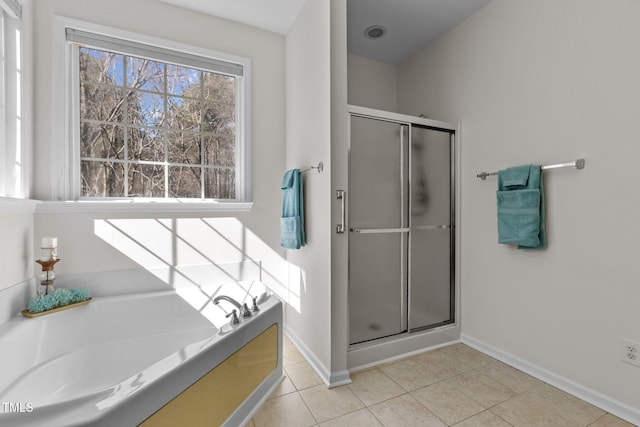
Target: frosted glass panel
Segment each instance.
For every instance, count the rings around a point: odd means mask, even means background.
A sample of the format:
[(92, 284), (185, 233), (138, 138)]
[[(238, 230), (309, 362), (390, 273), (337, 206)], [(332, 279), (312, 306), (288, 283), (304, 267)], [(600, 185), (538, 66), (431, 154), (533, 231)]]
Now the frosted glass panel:
[(439, 131), (414, 126), (412, 130), (411, 153), (411, 207), (412, 225), (416, 226), (423, 225), (444, 225), (450, 223), (450, 184), (451, 172), (450, 149), (450, 133)]
[(411, 264), (409, 290), (410, 317), (409, 322), (410, 330), (444, 323), (452, 320), (451, 307), (451, 296), (450, 229), (431, 229), (429, 230), (413, 230), (411, 234)]
[(401, 126), (395, 123), (352, 116), (351, 125), (350, 170), (349, 174), (350, 178), (349, 214), (351, 227), (360, 228), (383, 228), (400, 227), (401, 215), (401, 196), (402, 192), (401, 171)]
[(451, 135), (447, 132), (413, 126), (412, 131), (411, 154), (411, 228), (410, 247), (411, 253), (409, 281), (409, 329), (423, 328), (453, 321), (451, 266), (452, 253), (451, 240)]
[(404, 156), (407, 127), (391, 122), (358, 117), (352, 117), (350, 151), (349, 245), (350, 343), (356, 343), (400, 333), (406, 325), (406, 233), (400, 230), (403, 223), (402, 217), (407, 211), (403, 205), (408, 197), (406, 181), (407, 177)]
[(401, 274), (402, 270), (401, 247), (403, 238), (401, 233), (385, 234), (352, 234), (350, 236), (350, 280), (349, 284), (350, 338), (350, 343), (356, 343), (399, 333), (402, 329), (403, 297), (404, 289), (401, 285), (402, 279)]

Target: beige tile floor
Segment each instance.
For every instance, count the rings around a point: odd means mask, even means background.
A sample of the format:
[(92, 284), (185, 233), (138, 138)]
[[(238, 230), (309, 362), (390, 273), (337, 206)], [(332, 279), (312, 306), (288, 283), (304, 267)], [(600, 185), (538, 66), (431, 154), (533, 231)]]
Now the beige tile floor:
[(407, 427), (428, 426), (487, 427), (530, 426), (551, 427), (560, 426), (623, 427), (632, 425), (618, 418), (473, 349), (463, 344), (456, 344), (352, 374), (352, 384), (332, 389), (328, 389), (290, 341), (285, 336), (284, 351), (284, 367), (286, 379), (258, 411), (246, 427), (363, 426)]

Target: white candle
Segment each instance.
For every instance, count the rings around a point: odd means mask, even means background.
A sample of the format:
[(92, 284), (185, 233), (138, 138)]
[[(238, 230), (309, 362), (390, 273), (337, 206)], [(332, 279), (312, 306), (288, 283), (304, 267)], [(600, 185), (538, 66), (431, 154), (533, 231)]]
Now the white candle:
[(54, 249), (52, 248), (57, 248), (58, 244), (57, 243), (57, 237), (43, 237), (41, 241), (41, 248), (49, 248)]
[(58, 241), (57, 237), (43, 237), (41, 240), (41, 248), (43, 253), (40, 260), (51, 260), (57, 258), (57, 249)]

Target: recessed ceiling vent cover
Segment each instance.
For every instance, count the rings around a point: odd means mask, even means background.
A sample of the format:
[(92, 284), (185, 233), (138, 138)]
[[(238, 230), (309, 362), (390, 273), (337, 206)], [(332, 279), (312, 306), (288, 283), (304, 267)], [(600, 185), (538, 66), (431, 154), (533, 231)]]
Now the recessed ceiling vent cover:
[(374, 25), (367, 28), (364, 33), (364, 34), (366, 38), (374, 40), (382, 38), (387, 32), (387, 31), (386, 27), (379, 25)]

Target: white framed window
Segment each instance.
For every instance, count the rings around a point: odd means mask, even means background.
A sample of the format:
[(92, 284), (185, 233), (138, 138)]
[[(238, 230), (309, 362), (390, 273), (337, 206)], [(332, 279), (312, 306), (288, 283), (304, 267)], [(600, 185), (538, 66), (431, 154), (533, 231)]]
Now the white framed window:
[(69, 144), (58, 144), (59, 159), (64, 165), (54, 184), (57, 200), (206, 201), (249, 202), (249, 83), (250, 63), (248, 59), (59, 17), (61, 35), (64, 45), (65, 121), (66, 126), (58, 131)]
[(21, 6), (16, 0), (0, 0), (0, 197), (24, 198), (23, 177), (24, 172), (22, 141), (22, 44)]

